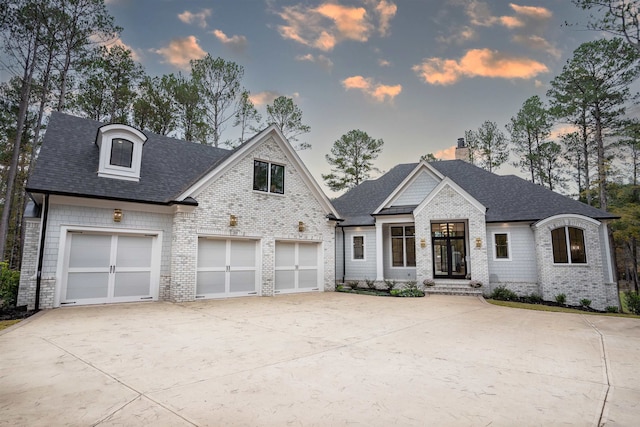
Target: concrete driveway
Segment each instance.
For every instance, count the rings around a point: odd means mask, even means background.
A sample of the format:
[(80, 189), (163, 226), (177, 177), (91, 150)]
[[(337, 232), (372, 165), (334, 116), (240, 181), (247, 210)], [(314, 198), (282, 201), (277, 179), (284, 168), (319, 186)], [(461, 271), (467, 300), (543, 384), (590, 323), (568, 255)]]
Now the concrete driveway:
[(631, 426), (640, 424), (640, 320), (530, 311), (497, 307), (473, 297), (433, 296), (415, 299), (375, 297), (335, 293), (204, 301), (183, 304), (155, 303), (65, 308), (45, 312), (0, 336), (0, 425), (198, 426), (338, 426), (345, 425), (378, 426), (510, 426), (521, 425)]

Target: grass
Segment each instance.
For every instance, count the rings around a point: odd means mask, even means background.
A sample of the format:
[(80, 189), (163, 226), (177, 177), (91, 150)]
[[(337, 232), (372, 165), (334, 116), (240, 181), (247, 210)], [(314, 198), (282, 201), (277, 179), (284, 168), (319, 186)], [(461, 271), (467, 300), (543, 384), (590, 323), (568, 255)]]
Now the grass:
[(531, 304), (519, 302), (505, 301), (487, 299), (486, 301), (494, 305), (515, 308), (526, 309), (538, 311), (556, 312), (560, 312), (578, 314), (596, 315), (614, 317), (620, 317), (640, 319), (640, 316), (626, 313), (607, 313), (591, 312), (569, 308), (556, 306), (550, 306), (539, 304)]
[(0, 321), (0, 330), (6, 329), (7, 328), (21, 321), (23, 319), (14, 319), (10, 320), (4, 320)]

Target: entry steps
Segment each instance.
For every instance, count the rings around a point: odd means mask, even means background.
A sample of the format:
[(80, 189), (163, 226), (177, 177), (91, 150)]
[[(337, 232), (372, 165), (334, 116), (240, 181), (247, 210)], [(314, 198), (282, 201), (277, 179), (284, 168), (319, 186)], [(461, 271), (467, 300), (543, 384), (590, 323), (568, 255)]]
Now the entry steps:
[(424, 289), (425, 294), (457, 295), (468, 296), (482, 296), (483, 293), (482, 288), (473, 288), (466, 284), (454, 283), (456, 284), (442, 283), (437, 283), (436, 285), (429, 287), (425, 286)]

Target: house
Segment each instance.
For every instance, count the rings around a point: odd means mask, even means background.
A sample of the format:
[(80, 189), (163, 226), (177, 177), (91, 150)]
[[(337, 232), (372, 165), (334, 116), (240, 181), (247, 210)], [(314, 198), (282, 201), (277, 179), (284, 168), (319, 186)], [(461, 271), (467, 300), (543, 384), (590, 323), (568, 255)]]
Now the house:
[[(498, 176), (462, 160), (399, 164), (378, 179), (364, 182), (332, 202), (343, 220), (336, 226), (336, 272), (338, 281), (390, 280), (423, 282), (430, 279), (440, 286), (468, 285), (472, 279), (481, 282), (483, 294), (488, 295), (498, 286), (505, 286), (520, 295), (539, 294), (546, 300), (554, 301), (557, 294), (565, 293), (568, 304), (579, 305), (581, 299), (590, 299), (592, 308), (604, 310), (608, 306), (619, 306), (607, 225), (615, 216), (513, 176)], [(466, 148), (460, 142), (458, 150), (464, 155)]]
[(234, 150), (225, 150), (143, 132), (132, 127), (118, 124), (106, 124), (53, 112), (38, 159), (26, 188), (33, 202), (26, 215), (24, 249), (18, 304), (44, 308), (72, 305), (161, 300), (178, 302), (209, 298), (332, 290), (335, 282), (335, 227), (337, 213), (296, 153), (276, 127), (268, 128)]

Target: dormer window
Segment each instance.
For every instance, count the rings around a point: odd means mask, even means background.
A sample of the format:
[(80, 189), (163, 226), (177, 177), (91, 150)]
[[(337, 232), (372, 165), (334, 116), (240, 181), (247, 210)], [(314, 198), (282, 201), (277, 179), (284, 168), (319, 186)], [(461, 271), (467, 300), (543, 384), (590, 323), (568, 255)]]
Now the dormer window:
[(132, 164), (133, 151), (134, 145), (131, 141), (122, 138), (112, 139), (110, 165), (118, 166), (127, 168), (131, 168)]
[(142, 132), (130, 126), (118, 124), (112, 124), (101, 127), (98, 132), (96, 143), (100, 148), (100, 156), (98, 174), (101, 177), (137, 181), (139, 181), (140, 177), (143, 146), (147, 138)]

